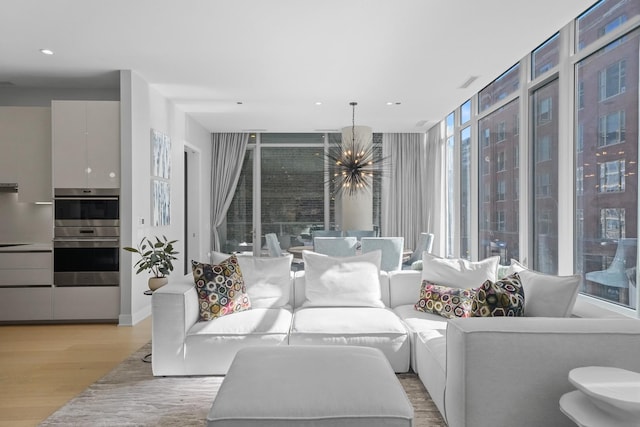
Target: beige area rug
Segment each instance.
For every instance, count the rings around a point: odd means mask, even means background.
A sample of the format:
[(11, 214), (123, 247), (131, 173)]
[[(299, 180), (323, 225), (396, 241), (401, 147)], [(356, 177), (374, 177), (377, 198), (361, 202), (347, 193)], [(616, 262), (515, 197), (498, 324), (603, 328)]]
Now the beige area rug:
[[(224, 377), (217, 376), (177, 377), (153, 377), (150, 363), (143, 362), (142, 358), (151, 351), (150, 343), (141, 348), (104, 377), (92, 385), (40, 424), (44, 426), (198, 426), (206, 426), (206, 416)], [(439, 412), (433, 403), (426, 390), (415, 374), (410, 373), (397, 375), (414, 407), (414, 427), (447, 427)]]

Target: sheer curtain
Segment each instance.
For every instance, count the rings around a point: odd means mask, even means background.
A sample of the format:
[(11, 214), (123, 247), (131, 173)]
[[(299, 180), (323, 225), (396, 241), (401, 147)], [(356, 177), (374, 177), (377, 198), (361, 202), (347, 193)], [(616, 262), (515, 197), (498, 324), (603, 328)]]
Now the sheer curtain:
[(214, 133), (212, 137), (212, 157), (211, 162), (212, 170), (211, 193), (211, 210), (212, 250), (220, 251), (221, 245), (219, 239), (218, 227), (224, 222), (227, 211), (233, 199), (236, 187), (242, 168), (246, 149), (249, 139), (249, 133)]
[(386, 160), (388, 169), (382, 180), (382, 199), (383, 203), (381, 231), (383, 236), (404, 236), (405, 247), (413, 249), (421, 232), (428, 232), (428, 214), (426, 210), (423, 195), (426, 189), (424, 174), (426, 164), (426, 141), (425, 134), (391, 133), (384, 133), (383, 138), (383, 156)]
[(421, 231), (434, 233), (433, 254), (445, 255), (446, 231), (445, 225), (446, 211), (446, 193), (445, 144), (441, 125), (437, 125), (424, 134), (383, 134), (383, 156), (391, 167), (383, 179), (382, 188), (382, 236), (404, 236), (406, 248), (414, 248)]
[(424, 168), (425, 174), (423, 177), (425, 184), (425, 191), (423, 194), (423, 202), (426, 213), (426, 222), (428, 230), (435, 234), (432, 252), (436, 255), (442, 256), (446, 256), (446, 243), (447, 239), (446, 232), (447, 205), (446, 152), (446, 141), (443, 121), (429, 130), (426, 137), (426, 167)]

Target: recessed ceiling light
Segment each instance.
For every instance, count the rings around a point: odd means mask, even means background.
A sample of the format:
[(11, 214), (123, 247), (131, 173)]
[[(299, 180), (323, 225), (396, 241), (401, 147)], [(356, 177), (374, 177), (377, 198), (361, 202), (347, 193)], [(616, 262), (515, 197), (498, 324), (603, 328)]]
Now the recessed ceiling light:
[(52, 55), (55, 53), (52, 50), (48, 49), (40, 49), (40, 52), (45, 55)]
[(317, 106), (322, 105), (322, 102), (321, 101), (317, 101), (316, 103), (315, 101), (315, 105), (319, 105)]
[(393, 105), (401, 105), (401, 102), (397, 101), (395, 102), (386, 102), (386, 105), (390, 106)]

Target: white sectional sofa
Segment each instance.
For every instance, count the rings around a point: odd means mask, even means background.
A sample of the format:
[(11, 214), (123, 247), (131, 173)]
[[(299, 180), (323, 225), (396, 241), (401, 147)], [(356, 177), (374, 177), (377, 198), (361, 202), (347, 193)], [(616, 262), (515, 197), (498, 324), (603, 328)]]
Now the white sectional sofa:
[(379, 278), (381, 306), (370, 307), (343, 305), (319, 306), (307, 303), (308, 277), (318, 272), (301, 271), (291, 275), (286, 289), (287, 303), (281, 306), (266, 308), (254, 308), (206, 322), (198, 322), (198, 297), (190, 276), (175, 280), (154, 292), (152, 299), (153, 331), (153, 375), (224, 375), (238, 349), (249, 346), (284, 345), (358, 345), (380, 348), (387, 357), (396, 372), (415, 371), (450, 427), (571, 426), (571, 421), (559, 411), (558, 401), (561, 395), (572, 389), (567, 377), (572, 368), (590, 365), (612, 366), (640, 372), (640, 321), (633, 319), (583, 319), (567, 317), (575, 300), (570, 298), (566, 308), (560, 307), (561, 316), (549, 316), (546, 307), (557, 303), (546, 296), (553, 277), (536, 276), (537, 287), (524, 287), (531, 297), (526, 303), (525, 312), (534, 317), (480, 317), (447, 319), (436, 314), (417, 311), (414, 306), (419, 297), (423, 272), (407, 270), (388, 273), (381, 272)]

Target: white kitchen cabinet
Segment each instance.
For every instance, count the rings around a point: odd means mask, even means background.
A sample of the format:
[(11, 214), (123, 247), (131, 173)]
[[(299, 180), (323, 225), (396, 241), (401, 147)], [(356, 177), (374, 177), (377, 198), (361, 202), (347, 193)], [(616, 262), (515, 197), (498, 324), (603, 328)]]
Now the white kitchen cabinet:
[(84, 287), (53, 287), (53, 320), (117, 320), (119, 316), (120, 300), (120, 288), (112, 286), (88, 286)]
[(2, 149), (2, 155), (0, 155), (0, 182), (18, 184), (18, 201), (27, 202), (50, 201), (52, 196), (51, 167), (51, 109), (46, 107), (0, 107), (0, 145)]
[(49, 320), (53, 319), (52, 304), (52, 285), (53, 281), (52, 264), (52, 252), (0, 252), (0, 321), (36, 321)]
[(52, 140), (53, 188), (119, 188), (120, 184), (120, 103), (116, 101), (52, 101)]
[(26, 321), (30, 322), (39, 321), (50, 321), (52, 318), (52, 287), (11, 288), (0, 288), (0, 321), (15, 322), (21, 322)]

